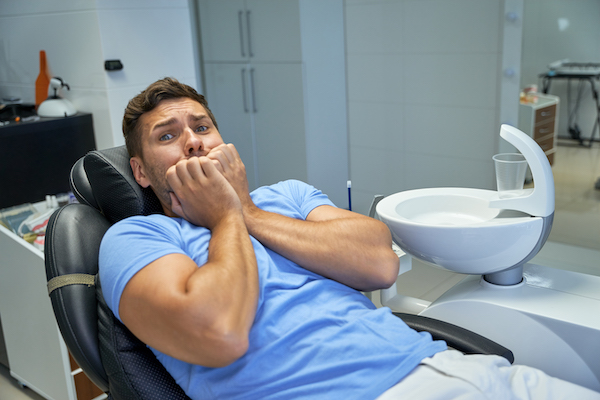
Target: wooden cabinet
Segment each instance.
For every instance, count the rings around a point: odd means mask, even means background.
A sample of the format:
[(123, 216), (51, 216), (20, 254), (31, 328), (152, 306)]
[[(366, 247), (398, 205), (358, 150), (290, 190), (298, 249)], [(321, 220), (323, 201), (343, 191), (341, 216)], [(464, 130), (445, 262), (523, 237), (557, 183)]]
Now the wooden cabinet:
[(292, 0), (199, 0), (198, 7), (201, 35), (200, 39), (203, 58), (204, 92), (224, 140), (235, 144), (246, 167), (250, 189), (292, 178), (307, 182), (324, 191), (337, 205), (344, 207), (347, 200), (348, 158), (348, 141), (346, 105), (343, 0), (326, 0), (315, 2)]
[(558, 114), (559, 98), (555, 96), (538, 94), (538, 101), (535, 103), (521, 103), (519, 109), (519, 129), (531, 136), (540, 146), (547, 156), (551, 165), (553, 165), (556, 151), (556, 147), (558, 120)]
[(85, 374), (70, 354), (69, 355), (71, 369), (76, 391), (77, 400), (94, 400), (107, 397), (102, 390), (97, 387)]

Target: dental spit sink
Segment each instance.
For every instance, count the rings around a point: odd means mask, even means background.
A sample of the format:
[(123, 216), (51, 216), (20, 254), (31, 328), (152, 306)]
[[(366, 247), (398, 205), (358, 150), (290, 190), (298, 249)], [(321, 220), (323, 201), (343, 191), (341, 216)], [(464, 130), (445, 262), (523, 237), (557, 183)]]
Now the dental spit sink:
[(377, 204), (377, 215), (389, 228), (396, 243), (407, 253), (417, 258), (458, 273), (483, 275), (491, 283), (502, 285), (518, 284), (522, 279), (522, 265), (536, 255), (546, 241), (552, 225), (554, 210), (554, 185), (551, 168), (545, 154), (532, 138), (515, 128), (502, 124), (501, 136), (516, 147), (525, 157), (531, 169), (535, 185), (534, 189), (525, 189), (519, 197), (501, 199), (496, 191), (465, 188), (432, 188), (412, 190), (394, 194), (383, 199)]
[(518, 211), (494, 209), (489, 207), (489, 201), (498, 195), (493, 191), (463, 188), (435, 188), (400, 192), (384, 199), (377, 205), (377, 211), (380, 217), (388, 226), (396, 243), (407, 253), (415, 257), (452, 271), (467, 274), (489, 274), (507, 269), (525, 260), (536, 246), (542, 233), (543, 220)]

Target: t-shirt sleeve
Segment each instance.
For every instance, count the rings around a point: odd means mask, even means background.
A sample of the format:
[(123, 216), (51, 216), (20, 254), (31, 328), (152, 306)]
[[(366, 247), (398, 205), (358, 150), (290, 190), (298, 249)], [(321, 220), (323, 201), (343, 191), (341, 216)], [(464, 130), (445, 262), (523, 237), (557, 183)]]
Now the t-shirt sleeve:
[(107, 304), (116, 317), (120, 320), (119, 309), (119, 304), (122, 293), (126, 285), (132, 277), (144, 267), (163, 256), (175, 253), (185, 254), (180, 238), (176, 222), (171, 222), (168, 217), (136, 217), (128, 218), (113, 225), (104, 236), (100, 246), (99, 263), (99, 272), (103, 295)]
[(297, 180), (286, 180), (288, 181), (281, 182), (277, 185), (279, 190), (281, 190), (283, 194), (292, 198), (299, 208), (299, 210), (303, 217), (305, 219), (312, 210), (320, 206), (325, 205), (335, 206), (331, 200), (323, 192), (308, 184)]

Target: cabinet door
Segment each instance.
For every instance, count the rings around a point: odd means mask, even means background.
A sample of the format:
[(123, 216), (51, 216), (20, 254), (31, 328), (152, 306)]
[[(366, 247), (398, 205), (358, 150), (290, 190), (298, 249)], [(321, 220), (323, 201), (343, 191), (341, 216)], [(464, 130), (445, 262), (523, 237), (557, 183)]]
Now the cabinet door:
[(298, 0), (246, 0), (246, 12), (247, 34), (251, 53), (250, 62), (301, 62), (300, 13)]
[(267, 185), (291, 178), (307, 181), (306, 152), (303, 96), (302, 64), (253, 64), (252, 82), (254, 91), (255, 109), (254, 119), (257, 146), (258, 186)]
[(199, 0), (199, 10), (204, 61), (210, 62), (299, 62), (301, 58), (301, 50), (299, 4), (298, 0)]
[(199, 0), (199, 14), (203, 55), (205, 61), (228, 62), (242, 62), (247, 61), (248, 57), (247, 43), (245, 39), (246, 35), (246, 14), (243, 0)]
[(233, 64), (205, 63), (206, 83), (206, 97), (209, 107), (215, 116), (221, 135), (225, 143), (233, 143), (236, 147), (245, 166), (250, 190), (256, 189), (255, 144), (253, 139), (251, 98), (249, 91), (249, 85), (250, 71), (248, 66), (244, 64)]

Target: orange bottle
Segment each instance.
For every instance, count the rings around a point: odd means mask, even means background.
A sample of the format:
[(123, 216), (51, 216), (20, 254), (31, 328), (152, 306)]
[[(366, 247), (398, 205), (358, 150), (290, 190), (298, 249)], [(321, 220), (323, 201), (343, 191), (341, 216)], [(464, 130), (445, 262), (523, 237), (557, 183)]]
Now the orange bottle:
[(36, 108), (44, 101), (48, 98), (48, 91), (50, 80), (47, 70), (46, 55), (45, 51), (41, 49), (40, 54), (40, 71), (35, 83), (35, 102)]

